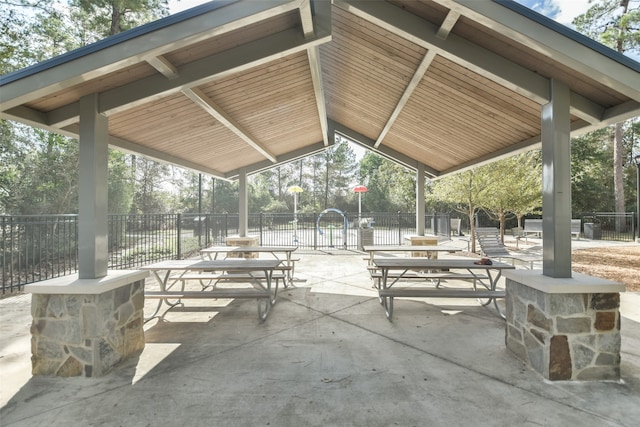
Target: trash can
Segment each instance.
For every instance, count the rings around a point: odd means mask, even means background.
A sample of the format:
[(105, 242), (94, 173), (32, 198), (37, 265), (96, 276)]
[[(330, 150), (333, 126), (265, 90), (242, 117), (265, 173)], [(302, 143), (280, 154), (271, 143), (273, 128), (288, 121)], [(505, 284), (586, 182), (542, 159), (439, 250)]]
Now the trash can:
[(363, 246), (372, 246), (374, 243), (374, 228), (358, 228), (358, 246), (360, 250), (364, 250)]
[(600, 240), (602, 237), (601, 224), (597, 223), (584, 223), (584, 235), (586, 239), (596, 240)]

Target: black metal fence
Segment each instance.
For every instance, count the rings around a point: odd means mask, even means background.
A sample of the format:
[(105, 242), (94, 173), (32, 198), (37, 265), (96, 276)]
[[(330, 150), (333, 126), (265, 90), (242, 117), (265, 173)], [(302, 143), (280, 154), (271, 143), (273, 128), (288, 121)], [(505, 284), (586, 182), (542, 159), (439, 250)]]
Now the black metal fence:
[[(161, 260), (186, 258), (194, 255), (204, 247), (224, 244), (226, 238), (239, 232), (239, 214), (155, 214), (151, 215), (109, 215), (108, 239), (109, 245), (108, 267), (112, 269), (130, 269)], [(321, 213), (249, 214), (248, 234), (259, 238), (262, 246), (297, 246), (303, 249), (358, 249), (362, 244), (391, 245), (404, 244), (407, 235), (415, 234), (417, 216), (413, 213), (367, 213), (360, 216), (332, 209)], [(74, 273), (78, 271), (78, 215), (42, 215), (38, 216), (0, 216), (0, 273), (2, 294), (19, 290), (26, 284)], [(582, 220), (583, 237), (606, 240), (631, 241), (638, 235), (636, 213), (619, 214), (598, 212), (591, 212), (573, 216)], [(450, 233), (450, 215), (433, 213), (425, 215), (425, 233), (448, 237)], [(592, 234), (584, 235), (586, 229)]]
[[(204, 247), (223, 244), (227, 236), (238, 234), (239, 214), (153, 214), (149, 215), (109, 215), (108, 236), (108, 267), (112, 269), (131, 269), (157, 261), (190, 257)], [(335, 209), (316, 214), (274, 214), (258, 213), (249, 215), (248, 234), (258, 236), (261, 246), (297, 246), (304, 249), (357, 249), (363, 242), (363, 236), (371, 238), (365, 244), (402, 244), (406, 235), (415, 233), (416, 215), (411, 213), (368, 213), (359, 218), (357, 214), (343, 213)], [(0, 216), (1, 232), (0, 271), (2, 294), (20, 290), (23, 285), (78, 272), (78, 215), (43, 215), (39, 216)], [(449, 236), (449, 214), (427, 214), (425, 218), (425, 233)], [(365, 230), (358, 228), (361, 221)]]
[(636, 230), (638, 222), (636, 217), (636, 213), (632, 212), (625, 213), (589, 212), (591, 213), (582, 213), (574, 218), (581, 218), (583, 235), (585, 238), (633, 242), (640, 230)]

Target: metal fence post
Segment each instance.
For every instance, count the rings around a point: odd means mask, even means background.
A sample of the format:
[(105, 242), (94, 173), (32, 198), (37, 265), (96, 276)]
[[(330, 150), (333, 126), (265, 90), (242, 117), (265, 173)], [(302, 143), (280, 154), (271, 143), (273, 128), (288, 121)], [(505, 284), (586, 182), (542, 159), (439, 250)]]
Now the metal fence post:
[(259, 240), (260, 244), (262, 244), (263, 238), (263, 212), (260, 212), (259, 217)]
[(397, 213), (398, 235), (398, 245), (402, 245), (401, 230), (401, 213), (399, 210)]
[(182, 259), (181, 242), (181, 214), (177, 214), (176, 224), (177, 232), (177, 259)]

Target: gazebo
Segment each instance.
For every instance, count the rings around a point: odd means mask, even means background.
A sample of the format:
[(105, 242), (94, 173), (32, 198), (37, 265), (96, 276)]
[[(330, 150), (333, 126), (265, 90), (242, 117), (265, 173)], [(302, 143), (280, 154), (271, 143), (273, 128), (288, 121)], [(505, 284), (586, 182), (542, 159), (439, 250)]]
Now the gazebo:
[[(540, 146), (543, 154), (544, 267), (533, 278), (513, 277), (517, 283), (571, 281), (570, 137), (637, 116), (640, 112), (640, 64), (510, 0), (427, 0), (419, 1), (304, 0), (221, 0), (202, 5), (0, 77), (0, 115), (5, 118), (80, 139), (80, 248), (79, 275), (64, 282), (44, 283), (31, 288), (35, 295), (101, 295), (112, 292), (113, 311), (141, 310), (138, 299), (145, 280), (143, 273), (107, 271), (107, 148), (111, 147), (171, 163), (222, 179), (240, 180), (240, 235), (247, 233), (247, 175), (312, 154), (331, 146), (337, 133), (417, 172), (417, 216), (424, 217), (424, 179), (435, 179)], [(95, 325), (94, 336), (108, 336), (123, 327), (122, 347), (111, 348), (87, 375), (99, 375), (143, 345), (138, 316), (120, 325)], [(97, 359), (101, 356), (108, 339), (99, 337), (90, 344)]]

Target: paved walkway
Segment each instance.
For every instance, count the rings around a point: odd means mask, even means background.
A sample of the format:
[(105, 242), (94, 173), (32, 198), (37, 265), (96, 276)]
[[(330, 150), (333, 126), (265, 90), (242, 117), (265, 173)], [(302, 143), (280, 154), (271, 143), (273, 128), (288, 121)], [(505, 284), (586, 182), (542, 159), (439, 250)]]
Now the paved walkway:
[(504, 323), (491, 308), (481, 308), (473, 301), (396, 300), (393, 323), (387, 321), (368, 278), (361, 254), (347, 255), (342, 251), (331, 254), (303, 253), (296, 275), (301, 279), (293, 289), (284, 290), (265, 324), (258, 322), (255, 300), (221, 301), (216, 305), (191, 299), (185, 308), (169, 310), (162, 320), (146, 324), (146, 347), (139, 358), (129, 361), (102, 378), (51, 378), (30, 376), (29, 295), (0, 301), (0, 426), (314, 426), (508, 426), (523, 425), (566, 426), (637, 426), (640, 419), (640, 294), (623, 294), (622, 351), (622, 382), (548, 382), (526, 368), (506, 350), (504, 343)]

